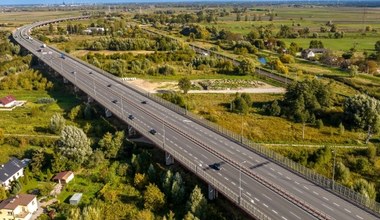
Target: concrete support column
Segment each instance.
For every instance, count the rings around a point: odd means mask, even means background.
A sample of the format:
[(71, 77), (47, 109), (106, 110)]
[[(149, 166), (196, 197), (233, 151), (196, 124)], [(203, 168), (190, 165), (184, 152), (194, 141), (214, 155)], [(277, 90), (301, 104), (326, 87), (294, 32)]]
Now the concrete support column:
[(79, 88), (76, 86), (74, 86), (74, 91), (75, 93), (79, 92)]
[(66, 78), (63, 78), (63, 83), (66, 84), (69, 82)]
[(174, 158), (169, 153), (165, 152), (165, 164), (168, 166), (174, 164)]
[(213, 186), (209, 184), (208, 187), (208, 198), (209, 200), (213, 200), (217, 198), (218, 198), (218, 192)]
[(94, 100), (91, 96), (88, 96), (87, 99), (87, 103), (91, 103), (95, 101)]
[(105, 115), (107, 118), (112, 116), (112, 113), (109, 109), (105, 108)]
[(131, 136), (129, 137), (134, 136), (138, 133), (136, 131), (132, 126), (128, 125), (128, 136)]

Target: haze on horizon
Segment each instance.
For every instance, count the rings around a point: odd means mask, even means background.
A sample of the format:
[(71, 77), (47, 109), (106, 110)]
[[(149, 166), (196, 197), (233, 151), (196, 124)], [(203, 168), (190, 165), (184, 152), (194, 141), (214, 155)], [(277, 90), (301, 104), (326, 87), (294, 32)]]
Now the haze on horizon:
[[(64, 3), (68, 5), (73, 4), (100, 4), (105, 3), (103, 4), (110, 3), (147, 3), (151, 2), (152, 3), (178, 2), (232, 2), (235, 0), (0, 0), (0, 5), (31, 5), (35, 4), (52, 5), (62, 4)], [(277, 2), (275, 3), (284, 2), (294, 2), (307, 3), (302, 0), (237, 0), (240, 2)], [(331, 0), (312, 0), (312, 2), (331, 2)], [(352, 2), (356, 0), (335, 0), (338, 2)], [(369, 2), (374, 2), (379, 0), (362, 0), (358, 2), (366, 1)]]

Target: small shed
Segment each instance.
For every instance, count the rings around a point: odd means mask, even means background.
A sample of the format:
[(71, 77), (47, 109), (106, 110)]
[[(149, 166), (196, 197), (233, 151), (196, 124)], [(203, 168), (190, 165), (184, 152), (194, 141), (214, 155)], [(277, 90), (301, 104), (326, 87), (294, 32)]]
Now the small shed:
[(79, 203), (81, 199), (83, 194), (81, 193), (75, 193), (70, 199), (69, 201), (71, 205), (75, 205), (79, 204)]
[(66, 184), (71, 181), (74, 177), (74, 173), (71, 171), (63, 171), (65, 172), (61, 172), (56, 175), (53, 179), (53, 181), (56, 181), (61, 184)]

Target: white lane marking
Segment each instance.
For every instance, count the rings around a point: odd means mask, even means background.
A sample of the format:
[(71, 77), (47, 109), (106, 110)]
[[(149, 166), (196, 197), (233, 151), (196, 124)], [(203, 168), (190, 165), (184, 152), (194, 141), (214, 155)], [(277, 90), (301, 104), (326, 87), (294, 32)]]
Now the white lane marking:
[(226, 177), (223, 178), (226, 179), (227, 181), (230, 180)]
[[(258, 164), (260, 161), (256, 159), (257, 160), (255, 160)], [(250, 158), (251, 158), (251, 157), (250, 156)]]
[(178, 140), (175, 136), (171, 136), (176, 140)]
[(282, 215), (282, 219), (287, 220), (287, 218), (286, 218), (283, 216)]
[(339, 207), (340, 205), (334, 202), (333, 204)]
[(279, 214), (274, 210), (272, 208), (272, 212), (274, 212), (275, 214)]
[(185, 153), (189, 153), (188, 152), (185, 148), (184, 151)]
[(278, 174), (282, 176), (283, 174), (281, 172), (277, 172)]
[(246, 182), (243, 180), (241, 180), (243, 184), (248, 185), (247, 182)]
[(231, 181), (231, 183), (235, 186), (237, 185), (235, 183)]
[(270, 173), (267, 174), (271, 176), (274, 178), (275, 178), (277, 177)]
[(247, 195), (252, 196), (251, 193), (247, 192), (246, 193)]
[(263, 193), (261, 194), (269, 200), (272, 201), (272, 199), (265, 194)]
[(194, 156), (194, 159), (197, 160), (198, 160), (198, 158)]
[(247, 154), (243, 152), (244, 153), (242, 153), (245, 157)]
[(191, 153), (189, 153), (189, 156), (193, 156), (193, 154)]
[(300, 190), (294, 187), (293, 188), (293, 189), (303, 194), (304, 193)]
[(222, 176), (221, 172), (220, 174), (219, 172), (218, 175)]
[(309, 190), (309, 188), (305, 186), (302, 186), (306, 189)]
[(349, 212), (350, 214), (351, 212), (351, 211), (345, 208), (345, 211)]
[(202, 154), (202, 156), (206, 159), (208, 159), (208, 157), (206, 157), (206, 156)]
[(254, 197), (255, 200), (259, 202), (260, 200), (258, 198)]
[(318, 195), (320, 194), (314, 191), (313, 192), (314, 194)]
[(295, 182), (298, 186), (300, 183), (299, 184), (296, 180)]
[(322, 207), (323, 206), (329, 209), (329, 210), (333, 211), (333, 209), (326, 205), (322, 203)]
[(273, 168), (269, 168), (273, 171), (275, 170)]
[(268, 208), (268, 204), (267, 206), (264, 202), (263, 205), (267, 208)]
[(293, 213), (294, 212), (289, 211), (290, 213), (296, 217), (296, 218), (301, 219), (300, 217)]
[(329, 199), (325, 197), (322, 198), (326, 200), (329, 201)]
[(358, 217), (356, 218), (363, 219), (361, 216), (357, 215), (355, 216)]
[[(253, 157), (251, 156), (248, 157), (251, 159), (253, 159)], [(256, 161), (257, 161), (257, 160), (256, 159)]]
[(285, 177), (289, 180), (291, 180), (291, 178), (287, 176)]

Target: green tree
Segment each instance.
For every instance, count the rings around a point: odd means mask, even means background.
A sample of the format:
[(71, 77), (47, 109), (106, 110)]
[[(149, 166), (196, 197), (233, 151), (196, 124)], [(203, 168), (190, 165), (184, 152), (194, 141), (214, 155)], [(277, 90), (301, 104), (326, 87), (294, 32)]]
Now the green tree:
[(171, 193), (172, 201), (176, 204), (181, 204), (181, 203), (183, 200), (185, 195), (185, 191), (183, 181), (181, 176), (179, 172), (176, 172), (176, 173), (173, 178), (172, 188), (171, 189)]
[(360, 178), (354, 181), (353, 188), (356, 191), (360, 193), (366, 197), (368, 199), (374, 200), (376, 197), (376, 191), (375, 187), (373, 183), (369, 183), (365, 180)]
[(104, 153), (106, 158), (116, 158), (123, 144), (123, 141), (125, 136), (123, 131), (117, 131), (114, 136), (111, 133), (107, 132), (99, 142), (98, 144)]
[(379, 131), (380, 125), (380, 102), (374, 98), (364, 95), (355, 95), (355, 96), (347, 98), (344, 103), (344, 114), (346, 122), (351, 128), (362, 129), (367, 132), (366, 144), (369, 141), (373, 134), (375, 134)]
[(78, 105), (73, 108), (71, 110), (69, 114), (69, 118), (72, 120), (76, 119), (78, 116), (79, 115), (80, 115), (82, 107), (80, 106), (82, 105)]
[(194, 214), (192, 212), (188, 211), (186, 215), (185, 215), (183, 219), (186, 220), (200, 220), (198, 217), (194, 216)]
[(36, 150), (35, 150), (32, 155), (31, 165), (31, 169), (32, 173), (36, 174), (38, 177), (40, 173), (41, 175), (41, 171), (44, 165), (45, 155), (44, 150), (40, 148)]
[(309, 48), (324, 48), (323, 42), (319, 40), (311, 40), (309, 46)]
[(153, 211), (161, 209), (165, 204), (165, 194), (161, 192), (159, 188), (154, 184), (152, 184), (150, 183), (147, 187), (145, 192), (144, 193), (143, 197), (144, 201), (144, 207), (148, 209)]
[(200, 188), (196, 185), (191, 194), (189, 199), (187, 203), (187, 209), (195, 216), (201, 219), (202, 219), (202, 215), (204, 215), (204, 212), (203, 212), (206, 207), (207, 203), (207, 201), (203, 194), (202, 193)]
[(146, 174), (136, 173), (134, 177), (134, 185), (139, 189), (143, 189), (146, 185), (148, 181), (146, 176), (144, 175)]
[(249, 107), (245, 99), (240, 96), (242, 95), (238, 95), (232, 102), (232, 111), (239, 113), (241, 113), (245, 114), (249, 111)]
[(374, 162), (377, 154), (376, 150), (377, 152), (377, 150), (376, 146), (371, 145), (369, 146), (368, 147), (366, 151), (367, 156), (369, 161)]
[(380, 40), (378, 41), (376, 41), (375, 45), (374, 48), (375, 46), (375, 51), (380, 52)]
[(71, 208), (69, 211), (67, 218), (67, 220), (80, 220), (82, 219), (81, 212), (80, 208), (76, 207), (75, 208)]
[(150, 164), (147, 172), (148, 176), (150, 182), (156, 182), (157, 177), (157, 173), (153, 165), (154, 164)]
[(238, 69), (239, 75), (253, 75), (255, 72), (255, 63), (250, 59), (245, 58), (245, 59), (242, 60), (240, 64)]
[(2, 186), (0, 186), (0, 201), (7, 199), (7, 193), (4, 187)]
[(342, 162), (338, 162), (335, 168), (335, 178), (336, 180), (341, 182), (346, 185), (349, 183), (350, 176), (350, 172), (349, 168), (346, 167)]
[(191, 83), (190, 79), (186, 78), (188, 77), (184, 77), (180, 79), (179, 80), (178, 85), (179, 87), (183, 92), (185, 94), (189, 91), (191, 87)]
[(153, 220), (155, 219), (154, 215), (150, 210), (146, 209), (139, 211), (136, 216), (135, 219), (136, 220)]
[(65, 120), (62, 115), (58, 114), (60, 113), (56, 113), (51, 117), (50, 122), (49, 128), (51, 132), (57, 134), (61, 133), (62, 130), (65, 125)]
[(287, 90), (283, 101), (281, 107), (284, 113), (288, 118), (292, 119), (297, 122), (307, 122), (314, 123), (316, 119), (315, 115), (320, 113), (330, 107), (332, 94), (331, 89), (329, 86), (317, 80), (307, 80), (300, 82), (295, 82), (288, 85)]
[(358, 73), (359, 67), (356, 65), (350, 65), (349, 68), (349, 73), (351, 77), (355, 77)]
[(100, 209), (96, 207), (92, 206), (87, 206), (83, 208), (82, 213), (82, 219), (85, 220), (100, 220), (105, 219), (102, 216)]
[(171, 188), (172, 186), (173, 174), (170, 169), (169, 170), (168, 169), (163, 177), (162, 183), (162, 187), (165, 194), (166, 195), (170, 198)]
[(4, 132), (5, 134), (4, 129), (0, 128), (0, 144), (3, 144), (4, 140)]
[(81, 164), (88, 159), (88, 157), (92, 154), (92, 150), (90, 146), (90, 141), (87, 137), (83, 130), (74, 126), (65, 126), (61, 132), (61, 136), (59, 140), (59, 150), (61, 154), (70, 160), (72, 160), (74, 163)]

